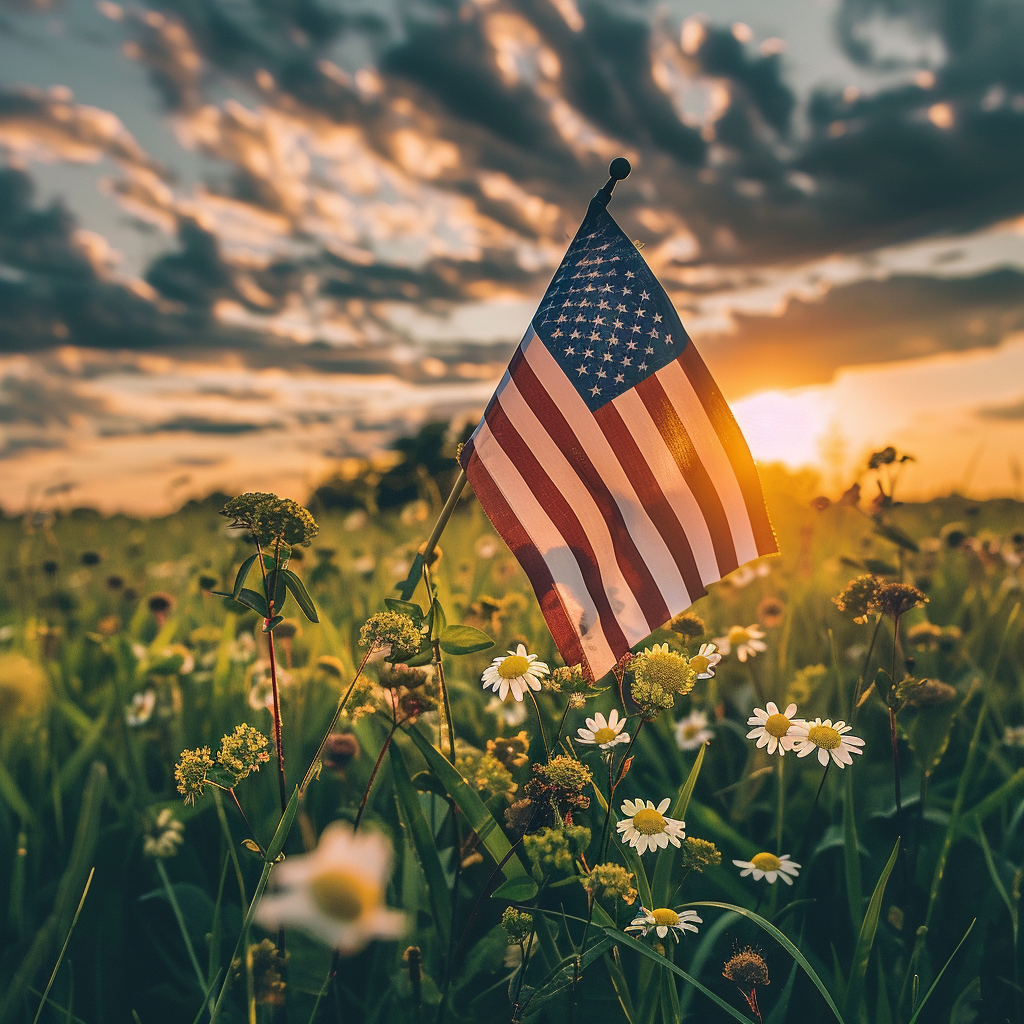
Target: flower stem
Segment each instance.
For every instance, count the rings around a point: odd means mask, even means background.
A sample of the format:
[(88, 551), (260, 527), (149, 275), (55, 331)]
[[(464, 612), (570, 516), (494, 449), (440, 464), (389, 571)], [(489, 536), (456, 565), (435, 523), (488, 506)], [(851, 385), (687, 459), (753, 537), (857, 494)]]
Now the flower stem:
[(876, 617), (875, 625), (862, 670), (854, 696), (853, 705), (851, 711), (851, 726), (856, 724), (856, 720), (859, 712), (859, 703), (866, 681), (867, 674), (882, 619), (880, 612)]
[(547, 742), (540, 709), (532, 690), (527, 687), (526, 691), (529, 695), (535, 709), (546, 760), (550, 759), (550, 749)]
[(566, 706), (561, 717), (558, 728), (552, 743), (552, 748), (556, 748), (560, 739), (561, 733), (565, 723), (570, 705), (570, 701), (567, 696)]
[(396, 717), (389, 729), (387, 736), (380, 751), (361, 800), (354, 823), (353, 830), (357, 831), (375, 779), (391, 741), (397, 728), (398, 723)]
[(609, 829), (615, 791), (623, 776), (625, 767), (630, 755), (631, 750), (641, 730), (645, 721), (642, 717), (632, 735), (613, 778), (610, 769), (609, 778), (609, 787), (608, 806), (602, 831), (601, 852), (601, 861), (605, 859), (609, 837)]
[(777, 852), (781, 855), (783, 844), (783, 830), (785, 789), (783, 769), (784, 763), (784, 759), (779, 756), (777, 768), (777, 786), (778, 790), (777, 817)]

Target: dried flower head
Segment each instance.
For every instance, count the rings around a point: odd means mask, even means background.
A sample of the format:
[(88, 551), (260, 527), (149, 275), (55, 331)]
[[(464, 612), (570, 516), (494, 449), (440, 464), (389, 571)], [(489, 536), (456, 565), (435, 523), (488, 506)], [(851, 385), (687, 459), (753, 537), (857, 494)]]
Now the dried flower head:
[(705, 635), (707, 631), (705, 622), (697, 615), (687, 611), (679, 614), (672, 618), (667, 627), (687, 640), (694, 639)]
[(429, 674), (422, 668), (410, 668), (402, 664), (397, 664), (392, 666), (387, 666), (381, 669), (378, 674), (378, 680), (381, 687), (394, 691), (400, 689), (413, 690), (425, 685)]
[(393, 611), (387, 611), (373, 614), (362, 627), (360, 631), (360, 645), (364, 647), (379, 648), (389, 647), (392, 653), (399, 652), (409, 653), (419, 649), (421, 638), (420, 630), (409, 616)]
[(508, 739), (500, 736), (486, 742), (487, 752), (495, 757), (507, 768), (520, 767), (526, 764), (529, 759), (529, 737), (525, 730), (521, 731)]
[(221, 766), (233, 775), (237, 783), (269, 761), (269, 740), (261, 733), (245, 722), (236, 726), (232, 734), (224, 735), (216, 758)]
[(887, 583), (880, 586), (875, 600), (880, 611), (889, 618), (896, 620), (908, 611), (923, 604), (928, 602), (928, 597), (917, 588), (909, 584), (901, 583)]
[(866, 574), (853, 579), (833, 601), (839, 611), (851, 616), (856, 623), (865, 624), (869, 613), (878, 610), (877, 602), (878, 592), (884, 582), (872, 574)]
[(510, 906), (503, 913), (501, 924), (507, 935), (510, 945), (525, 943), (533, 932), (533, 916), (527, 912)]
[(725, 962), (723, 969), (723, 976), (738, 986), (745, 993), (759, 986), (767, 986), (770, 982), (767, 965), (762, 956), (753, 947), (747, 946), (735, 952), (733, 956)]
[(264, 545), (281, 542), (291, 545), (308, 545), (320, 530), (310, 512), (292, 500), (280, 497), (272, 493), (250, 492), (229, 500), (221, 510), (221, 514), (231, 519), (231, 527), (248, 528), (257, 540)]
[(330, 734), (322, 752), (321, 758), (324, 768), (334, 773), (341, 773), (354, 760), (360, 755), (360, 744), (355, 734), (349, 732), (341, 733), (334, 732)]
[(682, 861), (685, 868), (701, 873), (705, 867), (717, 866), (721, 863), (722, 857), (721, 853), (713, 842), (690, 836), (686, 836), (683, 842), (682, 853)]
[(208, 780), (207, 775), (214, 765), (209, 746), (205, 746), (191, 750), (183, 750), (174, 773), (178, 791), (182, 795), (186, 804), (194, 804), (196, 798), (202, 795)]
[(636, 900), (638, 893), (635, 887), (635, 876), (620, 864), (608, 862), (596, 865), (580, 879), (584, 887), (592, 899), (599, 900), (620, 898), (630, 904)]

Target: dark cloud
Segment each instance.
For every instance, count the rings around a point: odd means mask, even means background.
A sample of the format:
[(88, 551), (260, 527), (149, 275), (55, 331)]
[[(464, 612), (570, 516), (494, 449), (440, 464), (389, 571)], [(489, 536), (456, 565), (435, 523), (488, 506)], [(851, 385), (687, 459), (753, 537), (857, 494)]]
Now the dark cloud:
[(1024, 398), (1017, 401), (1002, 405), (985, 406), (977, 410), (977, 415), (984, 419), (1008, 421), (1024, 421)]

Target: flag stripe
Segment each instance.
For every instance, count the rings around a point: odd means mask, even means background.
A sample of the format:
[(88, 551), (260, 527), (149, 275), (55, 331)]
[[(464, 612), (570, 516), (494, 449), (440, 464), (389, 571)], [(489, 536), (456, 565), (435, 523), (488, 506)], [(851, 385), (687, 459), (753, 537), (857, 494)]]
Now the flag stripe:
[[(565, 435), (574, 438), (592, 469), (584, 479), (586, 483), (599, 473), (598, 480), (616, 504), (622, 520), (667, 604), (682, 606), (690, 604), (704, 592), (688, 543), (657, 485), (646, 491), (629, 474), (644, 464), (634, 447), (622, 461), (598, 422), (560, 370), (540, 338), (531, 330), (524, 340), (522, 350), (539, 386), (549, 395), (552, 404), (565, 419)], [(516, 374), (521, 389), (530, 401), (529, 387)], [(680, 543), (685, 556), (677, 556), (672, 547)], [(562, 445), (568, 458), (575, 445)], [(665, 531), (662, 521), (675, 525), (673, 530)], [(541, 420), (546, 422), (551, 418), (546, 413)]]
[(563, 604), (548, 566), (535, 543), (507, 502), (480, 457), (468, 460), (467, 477), (496, 530), (520, 563), (534, 587), (543, 614), (560, 653), (570, 663), (584, 663), (587, 659), (578, 634)]
[(739, 567), (728, 519), (714, 484), (696, 452), (689, 434), (656, 374), (639, 383), (634, 390), (646, 408), (683, 477), (697, 501), (709, 529), (721, 577)]
[(698, 457), (713, 482), (727, 518), (738, 561), (742, 564), (758, 557), (759, 553), (752, 529), (744, 498), (733, 466), (724, 447), (683, 369), (678, 361), (672, 361), (655, 375), (668, 395), (686, 429)]
[(743, 496), (748, 517), (759, 554), (778, 552), (778, 544), (769, 519), (756, 469), (748, 447), (729, 407), (694, 345), (690, 343), (685, 348), (678, 359), (716, 432), (732, 465)]
[[(593, 501), (613, 548), (616, 561), (643, 613), (647, 628), (645, 635), (667, 621), (670, 615), (661, 590), (637, 546), (620, 509), (601, 474), (592, 462), (579, 437), (571, 428), (559, 408), (540, 382), (526, 358), (524, 351), (521, 347), (510, 364), (511, 377), (526, 403), (536, 416), (538, 425), (551, 437), (559, 457), (567, 463), (578, 479), (580, 487), (572, 489)], [(559, 466), (545, 458), (542, 451), (534, 449), (560, 481)], [(566, 491), (566, 496), (579, 513), (581, 508), (573, 494)], [(510, 416), (518, 420), (513, 409), (509, 409)]]
[[(689, 603), (693, 603), (706, 593), (700, 570), (686, 532), (651, 468), (613, 401), (597, 411), (595, 418), (621, 466), (628, 467), (632, 482), (645, 509), (666, 541), (685, 584)], [(706, 544), (711, 560), (714, 554), (708, 537)]]
[(612, 607), (602, 575), (602, 565), (607, 572), (607, 560), (599, 562), (590, 540), (569, 503), (549, 477), (540, 463), (509, 418), (501, 403), (496, 403), (487, 414), (487, 423), (494, 438), (525, 479), (552, 523), (558, 531), (577, 562), (587, 591), (596, 608), (612, 651), (626, 651), (634, 641), (627, 640), (623, 628), (636, 623), (621, 623)]

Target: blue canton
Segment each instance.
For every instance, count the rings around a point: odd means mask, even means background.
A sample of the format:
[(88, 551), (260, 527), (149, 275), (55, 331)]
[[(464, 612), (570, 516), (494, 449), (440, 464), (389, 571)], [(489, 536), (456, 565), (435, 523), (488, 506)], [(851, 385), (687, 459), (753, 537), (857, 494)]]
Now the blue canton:
[(631, 388), (679, 356), (689, 339), (668, 297), (637, 249), (602, 206), (595, 202), (556, 273), (533, 319), (533, 328), (592, 412)]

